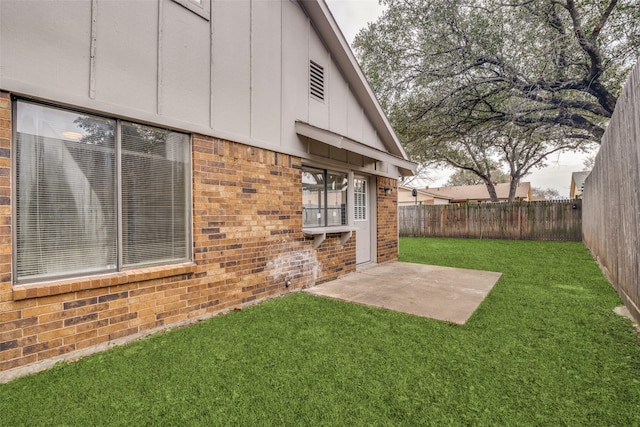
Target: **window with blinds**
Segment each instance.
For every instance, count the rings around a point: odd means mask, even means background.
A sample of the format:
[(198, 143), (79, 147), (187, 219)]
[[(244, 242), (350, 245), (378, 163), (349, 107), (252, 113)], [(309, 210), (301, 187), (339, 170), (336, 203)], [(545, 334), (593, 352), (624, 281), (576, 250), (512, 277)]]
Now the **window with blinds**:
[(127, 267), (187, 260), (190, 255), (189, 209), (190, 143), (188, 135), (23, 101), (16, 101), (14, 115), (16, 124), (15, 159), (15, 280), (20, 283), (62, 277), (116, 271)]
[(367, 182), (365, 179), (355, 178), (354, 181), (354, 217), (355, 221), (367, 221), (367, 190), (366, 186)]

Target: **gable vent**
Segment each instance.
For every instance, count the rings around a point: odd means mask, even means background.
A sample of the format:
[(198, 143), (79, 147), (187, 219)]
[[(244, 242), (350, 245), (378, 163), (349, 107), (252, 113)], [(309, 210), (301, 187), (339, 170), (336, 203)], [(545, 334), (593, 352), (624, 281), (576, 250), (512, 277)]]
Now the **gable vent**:
[(324, 92), (324, 68), (320, 65), (314, 62), (315, 61), (310, 61), (310, 95), (320, 100), (324, 101), (325, 97)]

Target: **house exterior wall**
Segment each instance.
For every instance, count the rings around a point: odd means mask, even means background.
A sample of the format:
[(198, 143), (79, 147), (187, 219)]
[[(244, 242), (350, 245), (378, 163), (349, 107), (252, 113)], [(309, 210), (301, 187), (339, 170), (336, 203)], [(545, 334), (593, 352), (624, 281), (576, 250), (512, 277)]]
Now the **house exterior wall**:
[(412, 189), (402, 188), (398, 187), (398, 204), (402, 206), (403, 205), (412, 205), (416, 204), (433, 204), (433, 198), (428, 196), (423, 193), (418, 193), (417, 197), (412, 196)]
[[(295, 133), (294, 124), (298, 120), (329, 130), (380, 150), (388, 149), (354, 93), (344, 74), (317, 33), (301, 5), (294, 1), (227, 1), (211, 0), (211, 13), (206, 19), (172, 0), (126, 2), (53, 0), (40, 1), (2, 0), (0, 8), (0, 89), (60, 104), (65, 104), (114, 116), (226, 139), (303, 157), (308, 153), (308, 145)], [(309, 60), (317, 61), (325, 70), (325, 99), (321, 101), (309, 96)], [(390, 176), (399, 176), (392, 166), (379, 165)]]
[[(366, 174), (376, 186), (375, 262), (397, 260), (397, 178), (408, 162), (382, 112), (371, 108), (376, 102), (362, 78), (354, 90), (354, 70), (341, 52), (325, 43), (333, 21), (313, 22), (307, 13), (319, 13), (325, 3), (289, 1), (211, 1), (211, 13), (203, 17), (172, 0), (130, 2), (53, 0), (0, 0), (0, 383), (25, 365), (47, 364), (64, 357), (93, 352), (168, 326), (187, 323), (355, 271), (357, 231), (343, 244), (339, 233), (330, 233), (318, 248), (302, 231), (302, 165)], [(182, 132), (191, 136), (191, 226), (192, 256), (185, 262), (39, 283), (17, 284), (12, 275), (13, 248), (12, 211), (12, 125), (11, 96)], [(296, 121), (310, 124), (370, 149), (356, 152), (296, 133)], [(325, 71), (325, 100), (317, 100), (309, 95), (309, 60), (320, 62)]]
[[(25, 285), (13, 285), (11, 273), (12, 246), (11, 241), (11, 105), (9, 93), (1, 92), (0, 97), (0, 310), (0, 372), (39, 362), (45, 363), (56, 358), (102, 349), (117, 340), (129, 340), (163, 327), (192, 321), (320, 282), (330, 280), (355, 270), (355, 234), (342, 246), (339, 234), (329, 234), (320, 247), (313, 250), (313, 240), (302, 235), (301, 158), (198, 134), (192, 134), (193, 200), (193, 260), (185, 263), (136, 269), (115, 273)], [(391, 235), (383, 237), (383, 251), (377, 259), (392, 259)], [(396, 213), (392, 195), (381, 204), (393, 210), (383, 222), (386, 228)]]

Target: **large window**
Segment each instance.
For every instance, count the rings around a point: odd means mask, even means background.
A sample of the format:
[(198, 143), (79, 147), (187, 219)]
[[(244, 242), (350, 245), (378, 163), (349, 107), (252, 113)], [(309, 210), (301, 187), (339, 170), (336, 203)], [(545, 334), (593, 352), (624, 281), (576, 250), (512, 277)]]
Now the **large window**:
[(306, 167), (303, 167), (302, 177), (303, 193), (303, 227), (322, 227), (343, 225), (347, 224), (347, 187), (348, 177), (346, 173)]
[(188, 135), (142, 125), (65, 110), (19, 100), (15, 106), (15, 249), (14, 253), (15, 279), (20, 282), (119, 270), (127, 267), (174, 262), (188, 259), (190, 255), (190, 143)]

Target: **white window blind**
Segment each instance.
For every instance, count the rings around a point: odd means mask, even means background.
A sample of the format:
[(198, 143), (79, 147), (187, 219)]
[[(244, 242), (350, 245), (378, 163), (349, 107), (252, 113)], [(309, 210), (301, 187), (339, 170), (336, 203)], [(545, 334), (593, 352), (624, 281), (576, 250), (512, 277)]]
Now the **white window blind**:
[(188, 139), (187, 135), (130, 123), (122, 123), (122, 194), (123, 262), (125, 266), (152, 262), (169, 261), (183, 259), (187, 256), (186, 228), (188, 223), (185, 208), (188, 159)]
[(357, 221), (367, 221), (367, 189), (366, 187), (367, 181), (363, 179), (356, 178), (354, 181), (354, 219)]
[[(159, 263), (187, 259), (189, 255), (189, 201), (190, 145), (187, 135), (130, 123), (118, 125), (119, 121), (19, 100), (15, 107), (16, 136), (15, 147), (15, 236), (14, 269), (16, 281), (22, 282), (111, 271), (132, 265)], [(117, 151), (120, 150), (121, 165), (118, 165)], [(123, 199), (117, 200), (119, 188)]]
[(17, 104), (16, 159), (16, 271), (18, 278), (87, 273), (116, 268), (116, 232), (115, 192), (116, 186), (115, 147), (115, 121), (23, 102)]

